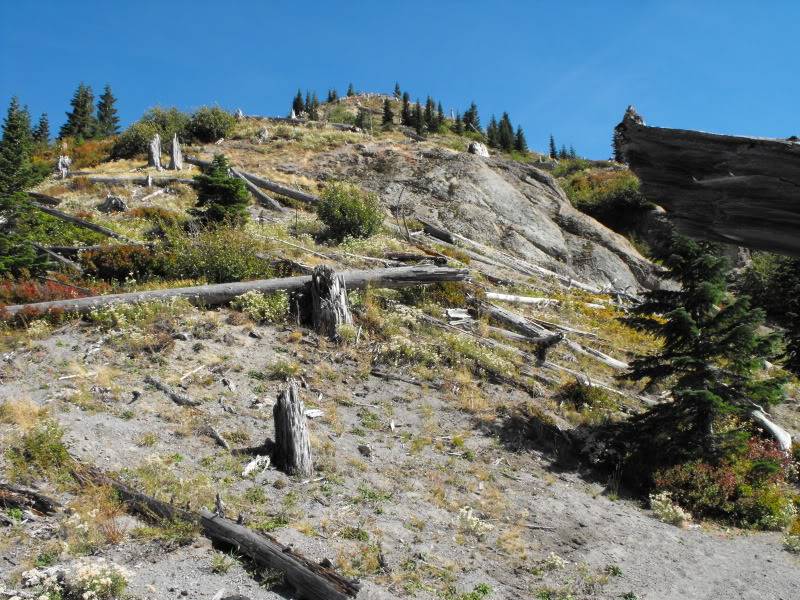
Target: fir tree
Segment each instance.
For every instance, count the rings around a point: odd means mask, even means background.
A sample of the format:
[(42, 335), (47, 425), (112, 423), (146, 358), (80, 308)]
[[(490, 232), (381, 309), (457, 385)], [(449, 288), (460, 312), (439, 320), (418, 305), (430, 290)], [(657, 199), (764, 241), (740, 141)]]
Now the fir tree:
[(348, 97), (352, 97), (356, 95), (355, 89), (352, 83), (349, 83), (347, 91), (347, 95)]
[(37, 125), (32, 132), (33, 141), (40, 145), (49, 145), (50, 136), (49, 121), (47, 113), (42, 113)]
[(408, 92), (404, 92), (402, 98), (401, 120), (401, 124), (409, 127), (414, 125), (412, 111), (410, 103), (410, 97)]
[(615, 128), (612, 139), (612, 156), (614, 161), (623, 164), (625, 163), (621, 145), (621, 135), (619, 131)]
[(314, 121), (319, 120), (319, 108), (320, 104), (316, 92), (313, 92), (311, 96), (310, 105), (309, 115), (309, 119), (314, 120)]
[(2, 136), (0, 143), (0, 196), (6, 198), (11, 195), (25, 190), (32, 183), (34, 178), (31, 160), (33, 141), (30, 125), (30, 117), (26, 108), (21, 107), (17, 98), (13, 97), (9, 105), (6, 117), (3, 123)]
[(241, 223), (246, 220), (249, 198), (245, 184), (242, 180), (230, 175), (230, 164), (224, 155), (216, 154), (207, 172), (195, 176), (198, 192), (197, 206), (206, 210), (194, 210), (193, 213), (206, 223), (220, 223), (224, 222)]
[(115, 135), (119, 133), (119, 119), (115, 105), (116, 99), (113, 94), (109, 85), (107, 83), (97, 105), (96, 135), (100, 137), (106, 137)]
[(422, 135), (425, 129), (424, 113), (421, 105), (418, 99), (415, 105), (412, 117), (413, 125), (417, 134)]
[(438, 101), (437, 108), (437, 129), (442, 126), (445, 122), (445, 116), (442, 104)]
[(569, 151), (569, 158), (571, 159), (575, 159), (577, 158), (577, 154), (573, 146), (571, 145), (570, 144)]
[(302, 92), (299, 88), (294, 98), (292, 104), (292, 110), (294, 111), (295, 115), (299, 117), (304, 110), (304, 104)]
[(72, 111), (67, 113), (67, 120), (60, 130), (59, 135), (59, 139), (70, 136), (82, 139), (89, 139), (94, 136), (96, 129), (96, 120), (94, 114), (94, 96), (90, 87), (81, 83), (74, 94), (71, 103)]
[(556, 143), (553, 135), (551, 133), (549, 140), (549, 157), (552, 159), (556, 159), (558, 156)]
[(459, 135), (462, 135), (464, 132), (464, 125), (461, 114), (457, 112), (454, 125), (454, 132)]
[(497, 138), (498, 146), (508, 152), (512, 151), (514, 147), (514, 143), (515, 139), (514, 132), (508, 113), (504, 112), (502, 116), (498, 127)]
[(435, 110), (435, 104), (432, 98), (429, 95), (426, 100), (424, 111), (424, 119), (425, 127), (431, 132), (436, 131), (437, 127), (436, 115)]
[(335, 102), (338, 98), (338, 94), (336, 90), (334, 89), (329, 89), (328, 91), (326, 103), (331, 103)]
[(493, 114), (487, 127), (486, 132), (487, 144), (491, 147), (495, 148), (499, 147), (499, 129), (498, 122)]
[[(713, 247), (676, 236), (664, 263), (670, 275), (679, 285), (679, 291), (659, 290), (647, 293), (645, 302), (638, 307), (639, 325), (651, 330), (664, 340), (663, 347), (655, 354), (634, 360), (626, 377), (636, 379), (649, 378), (650, 382), (671, 381), (672, 400), (654, 407), (634, 418), (625, 426), (626, 468), (641, 481), (657, 469), (697, 459), (714, 462), (737, 450), (749, 435), (746, 425), (754, 403), (767, 409), (782, 399), (784, 378), (764, 376), (765, 361), (776, 357), (776, 336), (758, 334), (764, 318), (763, 310), (751, 309), (748, 297), (733, 298), (726, 290), (727, 260), (716, 255)], [(653, 314), (663, 315), (660, 319), (651, 318)]]
[(470, 130), (477, 132), (481, 131), (480, 119), (478, 113), (477, 105), (473, 101), (465, 113), (464, 112), (463, 119), (465, 130), (469, 131)]
[(565, 145), (562, 145), (561, 149), (559, 150), (558, 157), (560, 159), (567, 159), (569, 158), (569, 154), (567, 149)]
[(401, 89), (399, 83), (400, 82), (396, 82), (394, 89), (394, 96), (396, 99), (400, 99), (402, 94), (401, 93)]
[(383, 109), (382, 124), (385, 126), (392, 126), (394, 119), (394, 114), (392, 109), (390, 99), (386, 98), (383, 103)]
[(528, 148), (525, 136), (521, 126), (518, 126), (515, 136), (514, 144), (514, 148), (517, 152), (524, 153), (528, 152)]
[(310, 115), (312, 108), (312, 102), (310, 92), (307, 90), (305, 95), (305, 99), (303, 105), (303, 111), (307, 114), (305, 115)]

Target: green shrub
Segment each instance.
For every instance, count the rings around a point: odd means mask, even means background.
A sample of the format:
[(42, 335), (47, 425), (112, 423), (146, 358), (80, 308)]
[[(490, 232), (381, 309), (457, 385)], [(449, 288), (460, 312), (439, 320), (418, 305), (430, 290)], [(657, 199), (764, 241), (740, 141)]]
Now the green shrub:
[(289, 311), (289, 300), (287, 292), (278, 292), (270, 294), (263, 294), (255, 290), (251, 290), (237, 297), (231, 303), (231, 307), (244, 313), (253, 320), (260, 323), (274, 323), (284, 321)]
[(116, 159), (125, 158), (130, 158), (147, 152), (149, 142), (159, 131), (156, 125), (139, 121), (131, 125), (122, 133), (117, 138), (112, 149), (111, 156)]
[(203, 143), (210, 143), (229, 136), (233, 129), (236, 122), (235, 117), (226, 111), (218, 107), (201, 107), (192, 116), (188, 124), (188, 132), (191, 137), (196, 140)]
[(604, 389), (577, 382), (571, 382), (561, 387), (557, 396), (559, 400), (566, 403), (576, 410), (584, 421), (598, 423), (607, 420), (619, 408), (616, 400)]
[(85, 267), (87, 274), (107, 280), (114, 280), (123, 281), (131, 278), (141, 281), (146, 280), (155, 275), (162, 275), (164, 271), (160, 255), (148, 246), (136, 245), (109, 245), (80, 253), (80, 262)]
[(149, 142), (156, 133), (160, 134), (162, 141), (162, 147), (167, 148), (174, 135), (178, 135), (179, 139), (186, 140), (188, 136), (189, 116), (174, 107), (167, 109), (156, 107), (147, 111), (139, 121), (133, 124), (117, 138), (111, 153), (113, 158), (130, 158), (147, 152)]
[(11, 479), (28, 482), (44, 477), (56, 480), (62, 480), (67, 477), (72, 460), (62, 440), (63, 431), (55, 422), (47, 421), (28, 431), (15, 441), (10, 444), (5, 453), (9, 466), (8, 473)]
[(221, 154), (216, 154), (207, 172), (194, 176), (198, 190), (197, 209), (191, 211), (205, 223), (241, 223), (246, 219), (248, 206), (250, 201), (244, 181), (229, 174), (230, 165), (225, 156)]
[(327, 186), (318, 205), (317, 212), (320, 219), (328, 228), (329, 235), (336, 239), (341, 240), (348, 236), (360, 238), (371, 236), (379, 230), (384, 218), (377, 196), (372, 193), (365, 193), (355, 186), (340, 182), (336, 182)]
[(592, 171), (582, 170), (571, 175), (564, 183), (564, 188), (573, 206), (596, 219), (608, 227), (618, 232), (627, 233), (635, 229), (644, 213), (650, 211), (652, 206), (639, 191), (639, 180), (629, 171)]

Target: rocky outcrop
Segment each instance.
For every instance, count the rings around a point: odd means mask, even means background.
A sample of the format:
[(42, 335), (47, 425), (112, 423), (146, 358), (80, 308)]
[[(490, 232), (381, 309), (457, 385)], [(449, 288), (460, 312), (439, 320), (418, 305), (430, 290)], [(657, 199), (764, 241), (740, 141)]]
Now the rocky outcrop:
[(502, 158), (486, 158), (444, 149), (382, 143), (363, 144), (360, 150), (351, 146), (316, 156), (311, 176), (322, 179), (347, 177), (358, 180), (362, 186), (378, 193), (386, 206), (409, 205), (417, 215), (467, 237), (504, 250), (566, 276), (607, 288), (636, 290), (658, 286), (657, 269), (625, 239), (573, 207), (556, 181), (542, 170)]

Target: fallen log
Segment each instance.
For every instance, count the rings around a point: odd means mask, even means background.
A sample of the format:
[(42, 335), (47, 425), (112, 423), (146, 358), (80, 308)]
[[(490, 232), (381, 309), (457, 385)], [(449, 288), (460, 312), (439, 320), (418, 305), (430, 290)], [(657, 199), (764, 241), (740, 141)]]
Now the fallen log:
[(60, 503), (32, 489), (13, 485), (7, 482), (0, 482), (0, 507), (9, 508), (29, 509), (41, 514), (52, 514), (58, 511), (61, 507)]
[(247, 188), (250, 192), (262, 206), (281, 212), (285, 212), (287, 209), (275, 200), (262, 191), (258, 187), (245, 177), (242, 173), (235, 169), (231, 169), (231, 173), (236, 177), (242, 180)]
[(196, 185), (195, 179), (170, 176), (158, 177), (118, 177), (96, 176), (89, 176), (88, 178), (91, 182), (109, 185), (140, 185), (149, 187), (150, 184), (160, 186), (176, 183), (180, 183), (188, 185)]
[(210, 437), (216, 441), (221, 447), (228, 451), (231, 451), (231, 447), (227, 440), (212, 426), (208, 424), (206, 431)]
[(37, 209), (45, 213), (76, 225), (116, 239), (131, 243), (134, 243), (130, 239), (112, 230), (102, 226), (68, 214), (61, 211), (35, 202), (34, 205)]
[(74, 471), (75, 477), (83, 483), (109, 486), (116, 490), (121, 500), (131, 511), (151, 520), (182, 521), (199, 524), (203, 534), (215, 543), (234, 548), (236, 552), (248, 557), (261, 567), (277, 571), (283, 574), (285, 582), (294, 588), (297, 596), (310, 600), (346, 600), (357, 596), (361, 587), (358, 581), (348, 579), (340, 575), (332, 568), (314, 562), (268, 535), (252, 531), (243, 525), (203, 509), (197, 512), (182, 509), (137, 491), (98, 470), (84, 467)]
[(174, 402), (182, 406), (194, 407), (199, 406), (201, 402), (190, 398), (186, 395), (173, 389), (151, 375), (147, 375), (144, 380), (146, 382), (165, 394)]
[(310, 441), (306, 421), (304, 404), (299, 395), (297, 383), (294, 379), (289, 379), (286, 387), (278, 397), (277, 401), (273, 408), (273, 418), (275, 426), (275, 442), (273, 452), (273, 463), (287, 474), (307, 478), (311, 477), (313, 473), (313, 464)]
[(447, 263), (447, 257), (424, 254), (420, 254), (409, 252), (385, 252), (384, 257), (390, 260), (400, 262), (414, 262), (431, 261), (435, 264), (439, 265), (443, 265)]
[(770, 420), (762, 410), (757, 409), (750, 412), (751, 418), (767, 430), (776, 441), (784, 452), (790, 452), (792, 447), (792, 436), (785, 430)]
[[(295, 276), (295, 277), (206, 285), (118, 294), (8, 306), (4, 308), (5, 314), (12, 317), (22, 311), (44, 314), (52, 310), (70, 313), (86, 314), (101, 307), (119, 303), (130, 303), (168, 300), (174, 298), (183, 298), (197, 306), (214, 306), (226, 304), (239, 295), (252, 290), (264, 293), (283, 291), (291, 292), (303, 289), (311, 280), (310, 276)], [(349, 289), (362, 289), (369, 286), (384, 288), (394, 288), (448, 281), (465, 281), (469, 275), (468, 270), (426, 265), (367, 270), (344, 271), (340, 273)]]
[(31, 242), (31, 244), (35, 249), (70, 269), (75, 271), (80, 274), (84, 272), (83, 268), (78, 264), (43, 246), (35, 242)]
[(38, 203), (52, 207), (58, 206), (62, 200), (56, 197), (37, 192), (27, 192), (27, 195)]

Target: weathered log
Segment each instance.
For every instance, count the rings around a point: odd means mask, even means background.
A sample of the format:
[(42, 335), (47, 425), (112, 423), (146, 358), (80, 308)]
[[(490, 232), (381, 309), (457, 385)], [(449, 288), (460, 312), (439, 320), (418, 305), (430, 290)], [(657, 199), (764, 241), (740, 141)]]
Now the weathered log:
[(268, 208), (282, 212), (286, 211), (287, 209), (275, 200), (266, 194), (236, 169), (231, 169), (231, 173), (236, 177), (244, 181), (246, 187), (261, 205)]
[[(312, 204), (316, 204), (320, 202), (320, 197), (284, 186), (259, 176), (244, 171), (238, 170), (239, 173), (248, 180), (257, 186), (277, 194), (306, 203)], [(207, 168), (212, 163), (193, 157), (187, 156), (185, 159), (188, 163)]]
[(338, 329), (340, 325), (351, 325), (353, 321), (347, 302), (346, 284), (343, 276), (335, 273), (329, 266), (320, 265), (315, 267), (311, 277), (310, 288), (312, 304), (312, 318), (315, 331), (332, 339), (338, 337)]
[(348, 579), (340, 575), (332, 568), (314, 562), (268, 535), (255, 532), (242, 525), (203, 509), (195, 513), (158, 500), (135, 490), (96, 469), (75, 469), (75, 476), (81, 482), (109, 486), (117, 491), (122, 502), (132, 511), (148, 519), (189, 522), (198, 524), (203, 534), (215, 543), (234, 548), (236, 552), (248, 557), (261, 567), (282, 573), (286, 583), (295, 589), (297, 596), (309, 600), (346, 600), (357, 596), (361, 587), (358, 581)]
[(32, 489), (13, 485), (7, 482), (0, 482), (0, 506), (6, 508), (11, 508), (30, 509), (41, 514), (52, 514), (58, 511), (62, 507), (60, 503)]
[(149, 176), (143, 177), (118, 177), (96, 176), (88, 176), (90, 182), (108, 185), (139, 185), (151, 187), (151, 185), (164, 186), (169, 184), (178, 183), (189, 185), (196, 185), (195, 179), (168, 176), (164, 177), (154, 177)]
[(183, 157), (178, 138), (177, 133), (173, 137), (170, 150), (170, 159), (169, 170), (183, 170)]
[(752, 419), (764, 427), (776, 441), (784, 452), (789, 452), (792, 447), (792, 436), (785, 430), (770, 420), (764, 412), (758, 409), (757, 409), (750, 412), (750, 414)]
[(193, 399), (182, 393), (175, 390), (149, 374), (143, 380), (165, 394), (174, 402), (182, 406), (194, 407), (199, 406), (201, 402)]
[(133, 242), (121, 234), (102, 226), (68, 214), (56, 209), (42, 205), (38, 203), (34, 203), (35, 207), (39, 210), (45, 213), (65, 221), (110, 237), (128, 242)]
[(622, 152), (632, 171), (639, 177), (644, 196), (667, 209), (667, 215), (680, 232), (691, 237), (793, 255), (800, 256), (800, 203), (797, 198), (800, 185), (800, 143), (795, 139), (785, 140), (722, 135), (696, 131), (647, 126), (633, 107), (629, 107), (615, 131)]
[[(86, 314), (101, 307), (119, 303), (129, 303), (166, 300), (174, 298), (183, 298), (196, 305), (205, 306), (215, 306), (228, 303), (234, 298), (250, 290), (268, 293), (279, 291), (297, 291), (305, 287), (310, 280), (310, 276), (295, 276), (295, 277), (217, 284), (107, 295), (68, 300), (63, 300), (7, 306), (3, 311), (11, 317), (24, 310), (31, 312), (46, 313), (51, 310), (82, 314)], [(359, 289), (371, 286), (382, 288), (394, 288), (448, 281), (465, 281), (470, 273), (466, 270), (435, 266), (409, 266), (382, 269), (347, 271), (341, 273), (348, 287), (352, 289)]]
[(486, 298), (492, 300), (497, 300), (512, 303), (516, 303), (538, 305), (560, 304), (560, 301), (556, 299), (544, 297), (534, 297), (514, 295), (494, 292), (486, 292)]
[(438, 265), (443, 265), (447, 263), (447, 258), (442, 256), (438, 256), (426, 254), (421, 254), (409, 252), (384, 252), (384, 257), (390, 260), (401, 262), (415, 262), (430, 261)]
[(311, 447), (306, 422), (304, 404), (299, 395), (297, 383), (294, 379), (290, 379), (285, 389), (279, 396), (273, 408), (273, 416), (275, 427), (275, 445), (273, 453), (273, 461), (275, 465), (289, 475), (294, 475), (307, 478), (313, 474), (313, 463), (311, 455)]
[(220, 446), (226, 450), (230, 451), (231, 449), (230, 445), (226, 439), (211, 425), (209, 424), (206, 429), (209, 436), (217, 442)]
[(313, 271), (315, 267), (285, 257), (260, 253), (255, 253), (256, 257), (269, 262), (272, 266), (278, 269), (285, 269), (290, 272), (293, 271), (310, 275)]
[(83, 268), (78, 264), (45, 247), (35, 242), (31, 242), (32, 246), (39, 251), (44, 254), (70, 269), (83, 274)]
[(148, 166), (155, 167), (158, 171), (162, 171), (161, 156), (161, 141), (160, 134), (156, 133), (148, 145)]
[(37, 192), (27, 192), (28, 196), (40, 204), (45, 205), (52, 207), (58, 206), (61, 202), (60, 198)]

